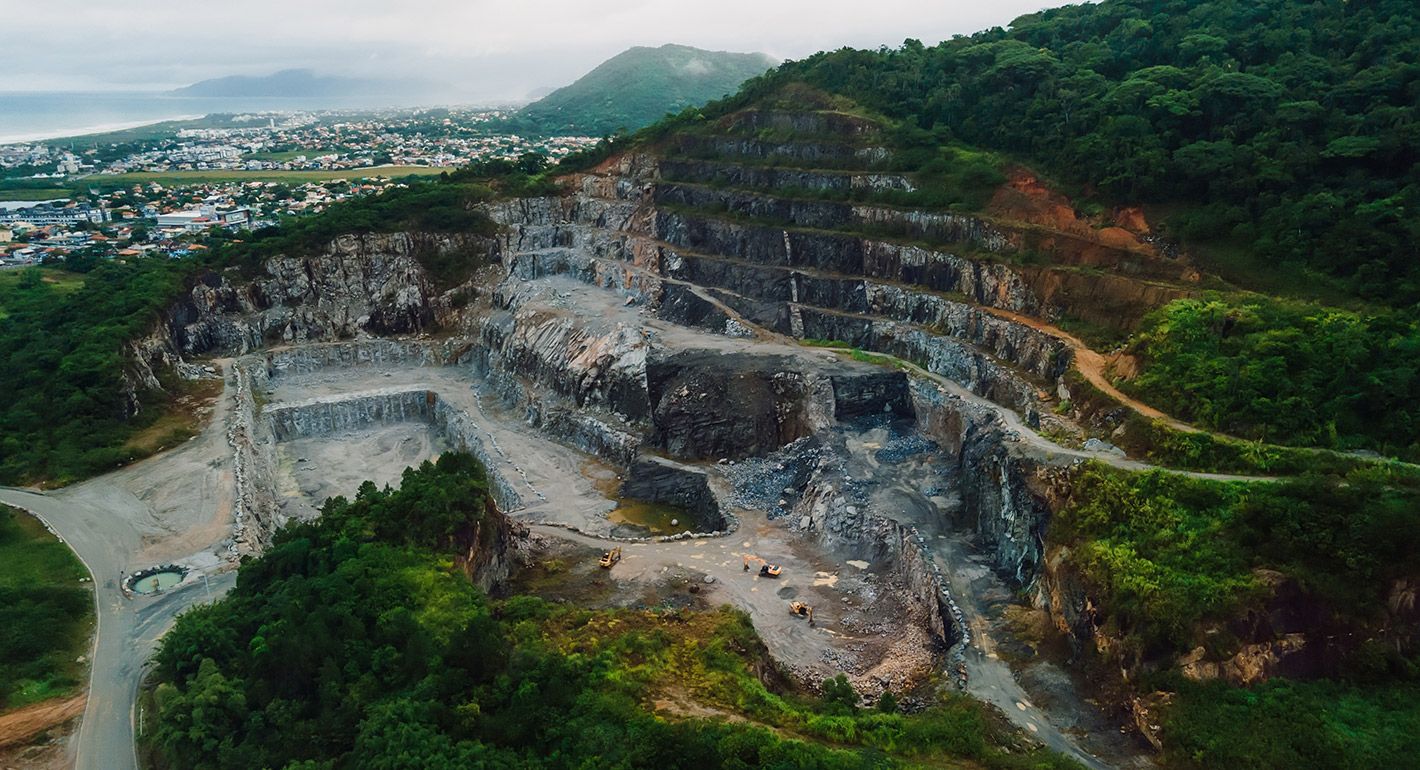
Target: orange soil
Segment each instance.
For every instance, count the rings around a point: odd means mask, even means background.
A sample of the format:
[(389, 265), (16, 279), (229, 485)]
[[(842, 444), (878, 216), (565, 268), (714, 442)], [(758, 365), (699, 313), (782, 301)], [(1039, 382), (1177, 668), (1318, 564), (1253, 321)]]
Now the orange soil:
[(0, 746), (23, 742), (46, 730), (53, 728), (79, 716), (83, 713), (86, 702), (86, 695), (82, 694), (68, 699), (53, 699), (29, 706), (0, 716)]

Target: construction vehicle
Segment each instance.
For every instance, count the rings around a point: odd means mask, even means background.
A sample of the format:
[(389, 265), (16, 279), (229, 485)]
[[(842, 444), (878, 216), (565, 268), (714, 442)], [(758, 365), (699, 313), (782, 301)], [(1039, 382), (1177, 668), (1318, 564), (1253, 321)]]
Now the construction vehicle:
[(765, 577), (778, 578), (782, 573), (782, 568), (778, 565), (769, 563), (767, 560), (753, 555), (746, 555), (744, 558), (744, 571), (749, 571), (751, 562), (757, 562), (760, 564), (759, 575)]
[(622, 548), (616, 547), (603, 553), (599, 563), (601, 568), (608, 569), (615, 565), (622, 558)]
[(814, 625), (813, 607), (801, 601), (791, 601), (789, 606), (791, 614), (802, 617), (806, 617), (810, 626)]

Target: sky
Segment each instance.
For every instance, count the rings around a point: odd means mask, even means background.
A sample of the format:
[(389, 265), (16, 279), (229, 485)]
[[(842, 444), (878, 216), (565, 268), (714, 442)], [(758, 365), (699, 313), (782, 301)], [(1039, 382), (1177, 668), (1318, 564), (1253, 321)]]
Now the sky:
[(831, 48), (895, 46), (910, 37), (928, 43), (994, 26), (1006, 26), (1014, 17), (1063, 3), (1034, 0), (533, 0), (229, 0), (222, 2), (47, 0), (5, 3), (0, 22), (8, 31), (0, 85), (2, 90), (162, 90), (225, 74), (262, 75), (288, 68), (308, 68), (323, 74), (431, 78), (474, 100), (520, 99), (537, 89), (566, 84), (605, 59), (633, 45), (685, 44), (715, 50), (760, 51), (781, 59), (799, 58)]

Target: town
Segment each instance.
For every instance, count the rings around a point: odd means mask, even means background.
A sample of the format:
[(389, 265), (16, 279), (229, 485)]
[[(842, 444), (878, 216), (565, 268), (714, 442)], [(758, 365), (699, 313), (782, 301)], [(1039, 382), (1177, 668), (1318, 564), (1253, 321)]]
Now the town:
[(595, 144), (598, 138), (574, 136), (526, 137), (496, 130), (508, 111), (493, 109), (438, 109), (398, 111), (262, 113), (216, 116), (155, 128), (150, 132), (125, 132), (44, 142), (0, 145), (0, 191), (25, 200), (0, 200), (0, 269), (58, 261), (78, 252), (96, 258), (123, 258), (142, 255), (186, 256), (205, 247), (202, 242), (211, 232), (253, 230), (277, 224), (284, 218), (316, 213), (341, 200), (382, 192), (409, 177), (533, 152), (555, 160)]

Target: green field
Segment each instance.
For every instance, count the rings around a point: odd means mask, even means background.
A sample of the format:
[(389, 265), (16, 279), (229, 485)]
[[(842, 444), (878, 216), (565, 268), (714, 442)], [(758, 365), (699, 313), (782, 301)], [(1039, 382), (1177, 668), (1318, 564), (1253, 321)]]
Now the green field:
[(76, 661), (86, 654), (95, 619), (90, 582), (83, 582), (89, 574), (73, 553), (39, 522), (25, 512), (0, 505), (0, 711), (70, 694), (82, 685), (84, 665)]
[(65, 188), (34, 188), (30, 189), (0, 189), (0, 201), (41, 201), (67, 198), (72, 195), (72, 191)]

